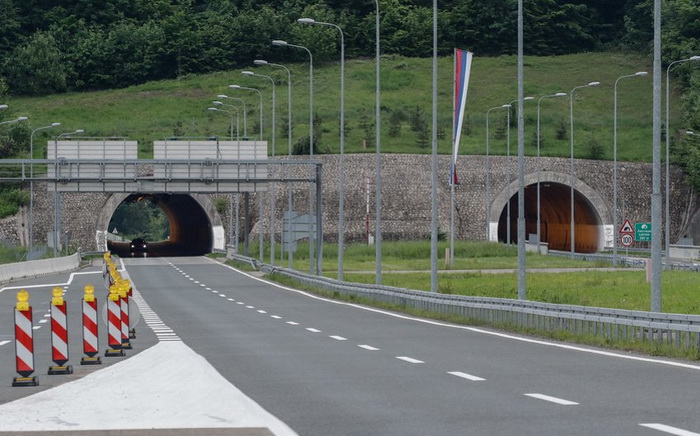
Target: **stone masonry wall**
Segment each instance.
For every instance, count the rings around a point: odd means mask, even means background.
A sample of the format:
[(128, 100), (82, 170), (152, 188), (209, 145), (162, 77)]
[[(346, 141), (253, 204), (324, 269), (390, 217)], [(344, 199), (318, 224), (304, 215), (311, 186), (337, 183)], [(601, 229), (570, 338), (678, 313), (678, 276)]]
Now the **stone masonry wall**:
[[(431, 228), (431, 155), (382, 154), (382, 235), (385, 240), (427, 238)], [(492, 217), (497, 217), (503, 204), (496, 204), (497, 199), (517, 195), (517, 159), (500, 156), (460, 156), (457, 165), (460, 184), (456, 190), (456, 238), (482, 240), (486, 238), (486, 200), (488, 195), (492, 202)], [(376, 154), (345, 154), (345, 221), (347, 241), (365, 240), (368, 204), (370, 231), (374, 230), (375, 214), (374, 178)], [(95, 219), (111, 194), (102, 193), (62, 193), (62, 242), (67, 234), (70, 244), (89, 250), (95, 249)], [(625, 217), (634, 222), (651, 221), (651, 164), (623, 162), (618, 164), (618, 225)], [(592, 190), (600, 199), (600, 204), (596, 204), (604, 224), (612, 224), (613, 162), (576, 159), (575, 164), (575, 188), (580, 191)], [(696, 195), (691, 190), (680, 170), (672, 167), (670, 206), (672, 242), (685, 235), (688, 229), (699, 229), (691, 221), (698, 208)], [(323, 163), (323, 214), (324, 238), (328, 241), (337, 241), (338, 203), (338, 171), (339, 155), (320, 155), (313, 158)], [(35, 244), (45, 244), (47, 235), (53, 228), (54, 212), (54, 192), (47, 192), (46, 184), (35, 183), (34, 219)], [(450, 197), (448, 179), (449, 156), (439, 156), (439, 228), (441, 232), (448, 232)], [(541, 181), (568, 182), (570, 175), (569, 158), (541, 158)], [(0, 239), (25, 244), (26, 212), (0, 222)], [(309, 184), (296, 183), (293, 187), (293, 209), (299, 213), (308, 213)], [(282, 214), (287, 208), (287, 193), (285, 185), (277, 182), (274, 192), (278, 234)], [(526, 185), (534, 183), (538, 168), (536, 158), (526, 157), (525, 161)], [(252, 194), (251, 211), (255, 220), (258, 216), (258, 207)], [(487, 191), (487, 169), (491, 166), (490, 196)], [(279, 166), (271, 165), (271, 176), (279, 176)], [(292, 157), (299, 160), (308, 160), (308, 157)], [(662, 177), (662, 194), (666, 182)], [(222, 221), (226, 223), (229, 217), (223, 216)], [(267, 218), (262, 224), (268, 229)]]

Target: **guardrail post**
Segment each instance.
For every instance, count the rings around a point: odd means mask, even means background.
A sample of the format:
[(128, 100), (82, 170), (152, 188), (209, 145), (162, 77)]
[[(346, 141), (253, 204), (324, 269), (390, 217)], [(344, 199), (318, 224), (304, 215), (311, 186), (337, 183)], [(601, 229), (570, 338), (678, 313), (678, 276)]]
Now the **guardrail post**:
[(27, 291), (23, 289), (17, 293), (17, 301), (15, 309), (15, 339), (16, 361), (16, 372), (21, 376), (13, 378), (12, 386), (38, 386), (39, 382), (37, 377), (31, 375), (34, 371), (34, 353), (33, 330), (33, 314), (31, 306), (29, 304), (29, 295)]
[(52, 291), (53, 296), (50, 307), (51, 321), (51, 335), (52, 359), (55, 365), (48, 368), (48, 375), (65, 374), (73, 374), (73, 369), (71, 365), (65, 365), (69, 359), (67, 320), (67, 307), (65, 299), (63, 297), (63, 289), (60, 287), (54, 287)]

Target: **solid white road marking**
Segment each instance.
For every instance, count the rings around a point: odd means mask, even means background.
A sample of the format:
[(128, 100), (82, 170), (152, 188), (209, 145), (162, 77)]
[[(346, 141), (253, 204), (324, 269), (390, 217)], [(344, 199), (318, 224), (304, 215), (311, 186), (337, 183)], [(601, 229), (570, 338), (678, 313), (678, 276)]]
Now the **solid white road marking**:
[(561, 405), (578, 405), (579, 403), (546, 395), (535, 393), (523, 394), (526, 396), (546, 401), (554, 403)]
[(463, 372), (457, 371), (452, 371), (454, 372), (449, 372), (447, 373), (461, 378), (463, 378), (472, 381), (485, 381), (485, 379), (483, 378), (468, 374)]
[(425, 362), (420, 360), (405, 356), (396, 356), (397, 359), (411, 363), (417, 363), (415, 364), (421, 363), (425, 363)]
[(330, 338), (340, 341), (344, 341), (348, 339), (347, 338), (340, 336), (332, 335), (334, 336), (330, 336)]
[(700, 436), (700, 433), (691, 432), (689, 431), (674, 427), (658, 423), (641, 423), (638, 425), (645, 427), (657, 430), (674, 435), (681, 436)]
[(362, 348), (366, 350), (373, 351), (377, 351), (381, 349), (377, 348), (376, 348), (369, 345), (358, 345), (359, 348)]

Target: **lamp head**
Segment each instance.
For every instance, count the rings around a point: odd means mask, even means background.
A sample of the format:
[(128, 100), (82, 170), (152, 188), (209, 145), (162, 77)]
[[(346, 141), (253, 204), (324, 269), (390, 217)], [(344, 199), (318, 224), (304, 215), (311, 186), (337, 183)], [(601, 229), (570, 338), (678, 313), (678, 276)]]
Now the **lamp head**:
[(61, 125), (61, 123), (59, 122), (55, 122), (51, 124), (51, 127), (56, 127)]
[(695, 134), (695, 132), (693, 131), (686, 131), (685, 133), (688, 135), (694, 136)]
[(207, 109), (207, 110), (214, 111), (218, 111), (219, 109), (215, 107), (210, 107), (208, 108)]
[(16, 121), (23, 121), (28, 120), (28, 117), (24, 116), (21, 116), (17, 118)]
[(281, 46), (287, 46), (288, 44), (286, 41), (282, 40), (273, 40), (272, 43), (272, 45)]
[(588, 86), (596, 86), (600, 85), (600, 82), (596, 81), (594, 82), (592, 82), (588, 83)]
[(254, 76), (255, 74), (255, 73), (251, 71), (245, 70), (246, 71), (242, 71), (241, 74), (249, 76)]
[(314, 24), (315, 22), (315, 20), (311, 18), (299, 18), (297, 21), (297, 22), (307, 24)]
[(0, 109), (7, 109), (8, 107), (8, 105), (6, 104), (1, 104), (0, 107)]
[(693, 56), (692, 56), (688, 59), (691, 60), (700, 60), (700, 55), (695, 55)]
[(567, 93), (561, 92), (557, 92), (559, 93), (554, 94), (554, 96), (560, 97), (567, 96)]
[(500, 107), (504, 108), (509, 108), (512, 106), (509, 104), (505, 104)]
[(254, 59), (254, 65), (267, 65), (268, 63), (268, 61), (260, 59), (256, 59), (255, 61)]
[(644, 76), (648, 75), (648, 72), (644, 71), (640, 71), (633, 74), (636, 76)]
[(524, 97), (523, 100), (524, 101), (532, 100), (535, 98), (532, 96), (526, 96), (528, 97)]
[(229, 85), (229, 88), (235, 89), (239, 89), (242, 88), (238, 85), (235, 85), (236, 84), (232, 85)]
[(74, 133), (78, 134), (83, 133), (84, 133), (84, 129), (77, 129)]
[(217, 94), (217, 98), (229, 98), (228, 96), (223, 94), (219, 94), (218, 96)]
[(223, 105), (223, 103), (222, 102), (217, 100), (218, 101), (215, 101), (211, 102), (215, 105)]

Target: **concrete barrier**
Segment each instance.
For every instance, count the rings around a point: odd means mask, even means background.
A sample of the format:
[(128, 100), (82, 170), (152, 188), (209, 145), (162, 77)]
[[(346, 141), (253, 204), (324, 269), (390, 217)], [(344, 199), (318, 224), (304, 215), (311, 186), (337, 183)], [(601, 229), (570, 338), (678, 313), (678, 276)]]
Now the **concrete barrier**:
[(80, 254), (77, 253), (70, 256), (64, 257), (14, 263), (0, 265), (0, 283), (6, 283), (14, 280), (68, 271), (78, 268), (80, 261)]

